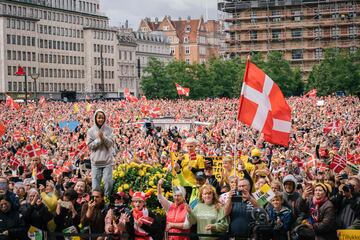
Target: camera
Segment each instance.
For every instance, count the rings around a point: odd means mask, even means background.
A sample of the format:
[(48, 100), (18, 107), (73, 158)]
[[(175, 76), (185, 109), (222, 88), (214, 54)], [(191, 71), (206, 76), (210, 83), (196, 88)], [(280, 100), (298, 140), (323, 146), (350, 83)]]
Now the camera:
[(342, 189), (343, 189), (344, 192), (353, 192), (354, 188), (351, 184), (345, 184)]
[(235, 193), (232, 197), (232, 202), (241, 202), (242, 200), (242, 191), (235, 191)]
[(113, 210), (113, 213), (117, 222), (121, 215), (121, 214), (126, 213), (129, 215), (132, 213), (130, 211), (125, 204), (116, 204), (110, 203), (109, 206), (109, 208)]
[(348, 179), (348, 175), (345, 173), (344, 173), (339, 176), (339, 180), (341, 180)]

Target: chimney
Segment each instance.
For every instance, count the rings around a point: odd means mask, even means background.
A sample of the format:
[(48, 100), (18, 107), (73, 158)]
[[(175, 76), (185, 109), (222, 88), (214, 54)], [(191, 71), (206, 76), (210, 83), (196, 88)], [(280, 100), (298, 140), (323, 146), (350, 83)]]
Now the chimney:
[(182, 21), (182, 18), (180, 17), (177, 19), (180, 21)]
[(191, 16), (188, 16), (187, 19), (187, 21), (190, 21), (191, 20)]
[(128, 20), (126, 20), (125, 23), (125, 29), (128, 29)]
[(155, 17), (155, 22), (157, 25), (159, 20), (158, 17)]

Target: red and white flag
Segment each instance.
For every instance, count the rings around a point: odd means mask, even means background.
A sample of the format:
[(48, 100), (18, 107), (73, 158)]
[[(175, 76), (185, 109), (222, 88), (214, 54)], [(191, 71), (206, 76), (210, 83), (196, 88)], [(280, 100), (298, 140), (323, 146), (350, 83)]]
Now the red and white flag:
[(346, 154), (347, 160), (353, 164), (360, 165), (360, 154), (350, 154), (347, 150)]
[(339, 155), (335, 155), (330, 165), (330, 169), (333, 169), (336, 173), (340, 173), (346, 166), (347, 168), (347, 160)]
[(138, 100), (135, 96), (131, 95), (131, 94), (128, 88), (125, 88), (124, 91), (124, 95), (127, 100), (131, 102), (138, 102)]
[(45, 164), (46, 168), (50, 170), (53, 170), (55, 166), (52, 160), (48, 160)]
[(44, 96), (41, 96), (40, 100), (39, 101), (39, 105), (43, 105), (46, 104), (46, 100)]
[(11, 96), (7, 95), (6, 96), (6, 102), (5, 106), (6, 106), (10, 108), (15, 108), (17, 110), (21, 109), (20, 108), (19, 104), (15, 102)]
[(291, 110), (284, 97), (280, 89), (274, 81), (255, 65), (249, 61), (247, 62), (240, 99), (240, 103), (238, 113), (238, 120), (258, 130), (264, 134), (265, 140), (271, 143), (281, 145), (288, 146), (291, 128)]
[(153, 118), (155, 118), (159, 116), (160, 112), (160, 108), (158, 107), (156, 107), (149, 110), (150, 117), (151, 116)]
[(20, 160), (18, 159), (14, 156), (13, 156), (10, 158), (9, 165), (17, 167), (20, 165)]
[(30, 144), (25, 147), (25, 150), (29, 157), (40, 156), (42, 152), (41, 151), (41, 147), (36, 143), (32, 144)]
[(316, 97), (317, 95), (317, 89), (313, 89), (311, 90), (304, 95), (306, 97)]
[(337, 120), (333, 122), (328, 124), (323, 130), (325, 134), (327, 134), (331, 132), (332, 131), (339, 131), (340, 129), (340, 120)]
[(182, 95), (189, 96), (190, 90), (189, 88), (185, 88), (180, 85), (176, 83), (175, 83), (177, 91), (179, 96)]

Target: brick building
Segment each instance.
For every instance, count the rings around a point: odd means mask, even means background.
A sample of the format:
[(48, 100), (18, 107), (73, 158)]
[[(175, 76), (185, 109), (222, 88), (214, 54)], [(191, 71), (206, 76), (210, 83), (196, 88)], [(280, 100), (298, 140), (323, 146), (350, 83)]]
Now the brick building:
[(213, 56), (219, 56), (220, 38), (221, 33), (218, 21), (210, 20), (205, 22), (203, 18), (197, 19), (192, 19), (189, 17), (185, 19), (172, 20), (170, 16), (165, 16), (161, 22), (156, 17), (155, 21), (152, 21), (148, 18), (141, 20), (138, 31), (143, 32), (163, 31), (170, 41), (170, 49), (175, 59), (185, 61), (188, 63), (203, 63)]
[(226, 54), (231, 57), (238, 55), (245, 58), (250, 52), (255, 52), (266, 53), (273, 50), (283, 51), (286, 59), (296, 66), (300, 66), (305, 73), (311, 71), (313, 65), (323, 59), (325, 48), (337, 48), (352, 52), (355, 52), (360, 45), (359, 34), (360, 16), (360, 1), (326, 0), (276, 0), (264, 1), (244, 0), (240, 1), (236, 0), (218, 0), (218, 8), (222, 13), (221, 19), (224, 23), (227, 47)]

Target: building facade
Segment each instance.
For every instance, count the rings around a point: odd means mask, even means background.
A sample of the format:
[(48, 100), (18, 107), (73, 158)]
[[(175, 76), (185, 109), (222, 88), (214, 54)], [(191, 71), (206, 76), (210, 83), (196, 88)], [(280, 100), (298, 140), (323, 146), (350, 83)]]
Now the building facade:
[(170, 42), (167, 36), (162, 32), (153, 32), (149, 33), (141, 32), (135, 32), (133, 33), (137, 43), (136, 54), (137, 61), (138, 75), (141, 78), (144, 74), (144, 70), (148, 65), (151, 58), (155, 58), (162, 62), (166, 65), (168, 63), (173, 60), (174, 56), (171, 54), (170, 47)]
[(119, 89), (119, 95), (124, 98), (124, 89), (128, 88), (133, 95), (138, 96), (139, 94), (139, 79), (137, 73), (137, 64), (136, 51), (137, 45), (136, 40), (133, 35), (131, 31), (126, 31), (120, 30), (117, 35), (118, 41), (118, 50), (117, 73), (117, 78), (120, 84)]
[(241, 1), (229, 0), (220, 0), (218, 3), (218, 8), (222, 13), (222, 20), (225, 25), (226, 39), (227, 47), (226, 54), (231, 57), (238, 56), (245, 57), (250, 53), (255, 52), (266, 53), (274, 50), (283, 52), (286, 59), (290, 61), (293, 65), (301, 67), (305, 74), (311, 71), (313, 65), (323, 59), (325, 49), (330, 48), (337, 48), (352, 52), (355, 52), (360, 45), (359, 35), (360, 15), (360, 1), (326, 0), (285, 0), (263, 1), (245, 0)]
[[(27, 90), (31, 99), (35, 91), (40, 95), (52, 98), (60, 98), (60, 92), (76, 92), (78, 98), (83, 98), (87, 95), (95, 97), (105, 94), (105, 97), (113, 97), (117, 95), (117, 90), (120, 86), (115, 74), (116, 69), (117, 45), (116, 30), (110, 29), (108, 25), (108, 18), (99, 12), (99, 0), (51, 0), (47, 1), (33, 0), (0, 0), (0, 92), (2, 96), (6, 93), (16, 98), (24, 98), (25, 85), (23, 77), (15, 75), (17, 67), (22, 66), (27, 74), (28, 78)], [(35, 73), (39, 75), (35, 82), (31, 76), (36, 78)]]
[(205, 22), (203, 18), (197, 19), (192, 19), (189, 17), (186, 19), (171, 20), (171, 16), (165, 16), (161, 22), (156, 17), (155, 22), (148, 18), (141, 20), (138, 31), (141, 32), (145, 32), (162, 31), (170, 39), (170, 50), (175, 59), (187, 62), (188, 63), (203, 63), (209, 60), (211, 57), (219, 55), (220, 39), (221, 32), (219, 23), (213, 20)]

